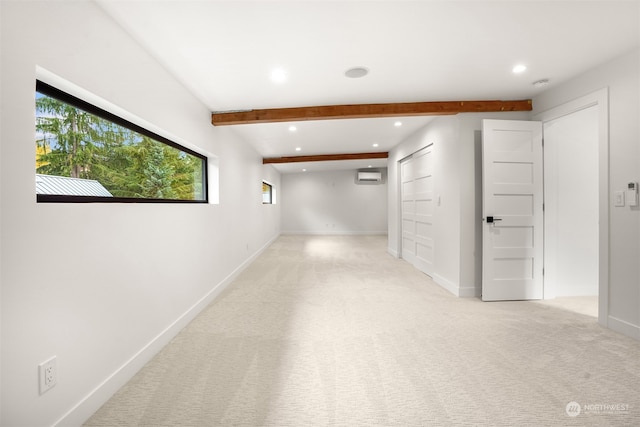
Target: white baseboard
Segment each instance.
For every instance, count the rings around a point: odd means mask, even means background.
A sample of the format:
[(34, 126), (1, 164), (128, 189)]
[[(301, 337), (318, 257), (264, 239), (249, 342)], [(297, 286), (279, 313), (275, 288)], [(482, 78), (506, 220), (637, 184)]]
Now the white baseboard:
[(387, 252), (395, 258), (399, 258), (399, 252), (389, 247), (387, 248)]
[(477, 298), (481, 297), (481, 289), (479, 289), (474, 286), (460, 286), (459, 289), (458, 295), (459, 297), (470, 298)]
[(312, 235), (335, 236), (349, 236), (353, 235), (357, 236), (376, 235), (386, 235), (388, 234), (386, 230), (382, 231), (282, 231), (282, 235)]
[(459, 296), (459, 289), (457, 285), (441, 276), (433, 273), (432, 277), (433, 281), (443, 288), (451, 293), (456, 296)]
[(148, 362), (155, 356), (185, 327), (205, 308), (244, 270), (280, 236), (276, 235), (261, 248), (248, 258), (175, 321), (141, 349), (110, 376), (99, 385), (55, 423), (54, 426), (79, 426), (85, 422), (122, 387)]
[(480, 291), (473, 286), (460, 286), (441, 276), (435, 274), (431, 277), (437, 284), (457, 297), (480, 297)]
[(608, 328), (610, 329), (637, 340), (640, 340), (640, 326), (631, 324), (631, 323), (625, 321), (612, 316), (608, 316)]

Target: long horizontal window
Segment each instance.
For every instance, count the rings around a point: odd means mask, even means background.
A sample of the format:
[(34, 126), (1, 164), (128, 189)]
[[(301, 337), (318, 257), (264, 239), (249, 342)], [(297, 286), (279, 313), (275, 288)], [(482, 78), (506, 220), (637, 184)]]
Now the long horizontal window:
[(162, 202), (207, 203), (207, 158), (202, 155), (100, 108), (37, 80), (36, 91), (36, 192), (38, 202)]

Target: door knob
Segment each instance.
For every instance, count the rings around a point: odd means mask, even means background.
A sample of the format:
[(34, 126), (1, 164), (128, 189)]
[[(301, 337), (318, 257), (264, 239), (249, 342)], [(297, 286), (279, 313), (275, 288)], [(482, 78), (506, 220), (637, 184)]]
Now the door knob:
[(495, 218), (494, 216), (487, 216), (486, 220), (488, 224), (489, 223), (493, 223), (497, 221), (501, 221), (503, 219), (499, 218)]

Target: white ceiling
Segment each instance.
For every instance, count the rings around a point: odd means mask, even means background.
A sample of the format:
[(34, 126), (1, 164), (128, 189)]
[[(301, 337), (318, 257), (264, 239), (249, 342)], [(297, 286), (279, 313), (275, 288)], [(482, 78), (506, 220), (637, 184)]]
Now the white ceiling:
[[(549, 79), (548, 89), (640, 45), (640, 1), (523, 1), (397, 1), (304, 1), (128, 0), (96, 0), (101, 6), (205, 104), (212, 111), (346, 104), (459, 100), (528, 99), (540, 93), (531, 83), (541, 79)], [(290, 123), (258, 124), (234, 126), (235, 130), (265, 157), (380, 151), (387, 151), (431, 119), (427, 117), (402, 118), (403, 126), (392, 126), (397, 119), (361, 119), (297, 122), (297, 132), (289, 132)], [(338, 168), (335, 162), (319, 162), (312, 164), (277, 165), (282, 172), (298, 172), (303, 168)], [(364, 66), (371, 72), (361, 79), (345, 78), (344, 71), (355, 66)], [(340, 163), (341, 167), (355, 168), (385, 165), (383, 160)], [(273, 83), (269, 76), (276, 66), (283, 69), (287, 77), (285, 82)], [(526, 65), (527, 71), (515, 75), (511, 69), (518, 63)]]

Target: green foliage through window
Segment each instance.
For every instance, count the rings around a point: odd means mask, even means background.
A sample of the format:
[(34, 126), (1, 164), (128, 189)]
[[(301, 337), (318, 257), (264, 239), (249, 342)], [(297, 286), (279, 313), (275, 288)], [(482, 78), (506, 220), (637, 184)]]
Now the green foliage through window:
[[(84, 180), (96, 180), (113, 195), (113, 200), (106, 198), (100, 201), (183, 201), (206, 202), (206, 157), (201, 155), (99, 108), (38, 81), (36, 96), (36, 174), (71, 178), (74, 183), (89, 182)], [(62, 192), (59, 194), (38, 194), (38, 201), (83, 201), (81, 195)], [(70, 196), (61, 199), (57, 196)]]
[(273, 190), (272, 185), (268, 183), (263, 181), (262, 184), (262, 203), (265, 204), (271, 204), (273, 203), (272, 190)]

